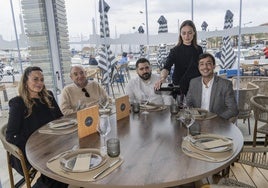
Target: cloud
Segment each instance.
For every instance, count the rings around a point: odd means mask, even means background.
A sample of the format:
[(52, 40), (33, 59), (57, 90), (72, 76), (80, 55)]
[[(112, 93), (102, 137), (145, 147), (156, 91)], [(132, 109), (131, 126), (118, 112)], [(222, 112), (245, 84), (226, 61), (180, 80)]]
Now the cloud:
[[(118, 36), (121, 34), (137, 32), (137, 30), (133, 30), (132, 27), (138, 28), (142, 23), (146, 23), (145, 14), (145, 0), (106, 0), (110, 7), (108, 14), (111, 36), (114, 37), (116, 31)], [(150, 34), (157, 34), (159, 24), (156, 22), (160, 16), (164, 15), (168, 22), (168, 31), (174, 33), (178, 32), (178, 19), (180, 23), (186, 19), (191, 19), (191, 0), (147, 0), (149, 21), (149, 30)], [(201, 25), (205, 20), (208, 24), (208, 30), (222, 29), (224, 24), (224, 17), (225, 13), (229, 8), (234, 14), (234, 21), (233, 25), (236, 26), (239, 24), (239, 16), (240, 0), (193, 0), (194, 20), (197, 30), (201, 30)], [(99, 33), (99, 23), (98, 0), (65, 0), (69, 33), (70, 36), (89, 36), (92, 32), (92, 18), (95, 18), (97, 31)], [(241, 23), (242, 27), (247, 26), (256, 26), (268, 22), (267, 16), (268, 8), (268, 1), (258, 0), (243, 0), (242, 8), (242, 18)], [(6, 39), (15, 38), (11, 13), (10, 8), (10, 2), (6, 0), (7, 1), (1, 1), (0, 22), (0, 34)], [(18, 33), (20, 33), (19, 18), (19, 0), (13, 1), (14, 10), (16, 18)], [(138, 12), (143, 11), (143, 14)], [(251, 24), (245, 24), (251, 22)]]

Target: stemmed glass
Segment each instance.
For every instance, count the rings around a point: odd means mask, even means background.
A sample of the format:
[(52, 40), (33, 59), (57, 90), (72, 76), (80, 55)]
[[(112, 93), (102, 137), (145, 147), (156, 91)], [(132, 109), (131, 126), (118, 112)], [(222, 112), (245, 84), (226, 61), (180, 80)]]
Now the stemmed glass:
[(150, 99), (148, 95), (144, 94), (141, 96), (141, 103), (144, 107), (144, 112), (143, 110), (142, 114), (149, 114), (149, 111), (148, 113), (146, 105), (149, 103)]
[(78, 111), (83, 109), (86, 108), (86, 102), (84, 101), (78, 100), (76, 110)]
[(178, 104), (180, 109), (184, 109), (188, 107), (187, 106), (186, 96), (183, 94), (179, 95), (178, 95), (176, 99), (177, 100), (177, 104)]
[(187, 127), (187, 136), (183, 138), (186, 140), (191, 140), (190, 129), (190, 127), (194, 124), (195, 120), (194, 116), (189, 109), (183, 109), (180, 113), (180, 115), (178, 119), (179, 120)]
[(101, 151), (102, 153), (106, 151), (106, 137), (111, 130), (111, 127), (109, 117), (108, 115), (101, 115), (100, 118), (99, 123), (97, 127), (97, 130), (102, 138), (103, 138), (103, 146), (101, 147)]
[(108, 106), (109, 105), (109, 101), (108, 98), (104, 97), (100, 97), (99, 102), (99, 104), (101, 107), (102, 108), (105, 110)]

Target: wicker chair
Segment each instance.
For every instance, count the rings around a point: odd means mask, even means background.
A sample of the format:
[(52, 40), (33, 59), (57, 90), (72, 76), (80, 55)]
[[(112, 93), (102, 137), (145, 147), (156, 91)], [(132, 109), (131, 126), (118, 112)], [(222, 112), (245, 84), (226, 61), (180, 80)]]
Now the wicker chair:
[(268, 79), (264, 79), (260, 80), (254, 80), (251, 82), (259, 86), (258, 96), (259, 95), (268, 95)]
[[(251, 104), (254, 114), (255, 122), (253, 140), (253, 144), (254, 148), (256, 146), (257, 134), (258, 133), (266, 134), (265, 135), (265, 146), (267, 146), (268, 134), (268, 96), (255, 96), (250, 99)], [(266, 124), (263, 125), (258, 127), (258, 122), (262, 122)]]
[(257, 95), (259, 88), (258, 86), (250, 82), (248, 82), (247, 87), (246, 89), (238, 89), (233, 90), (237, 93), (238, 91), (238, 107), (239, 113), (237, 117), (237, 119), (243, 119), (244, 123), (247, 118), (248, 121), (248, 127), (249, 135), (251, 134), (250, 129), (250, 121), (251, 109), (252, 111), (250, 104), (250, 98), (253, 96)]
[(239, 76), (234, 76), (233, 78), (232, 76), (232, 81), (234, 89), (235, 88), (237, 88), (238, 81), (239, 79), (239, 88), (247, 88), (247, 86), (248, 82), (252, 82), (254, 80), (268, 80), (268, 77), (262, 76), (241, 76), (237, 77)]
[[(5, 137), (5, 136), (7, 125), (4, 125), (1, 129), (0, 134), (0, 138), (2, 142), (3, 146), (6, 151), (7, 156), (7, 160), (9, 175), (10, 182), (11, 188), (15, 188), (20, 187), (25, 183), (27, 187), (28, 188), (32, 187), (31, 186), (31, 183), (35, 176), (37, 171), (35, 169), (31, 168), (32, 169), (27, 169), (26, 164), (25, 157), (21, 150), (16, 146), (15, 145), (8, 142), (7, 141)], [(12, 155), (20, 160), (24, 175), (25, 176), (21, 179), (15, 184), (14, 179), (10, 158), (11, 156)]]
[[(252, 166), (252, 167), (256, 167), (261, 168), (268, 170), (268, 156), (267, 158), (268, 152), (268, 148), (266, 147), (252, 147), (244, 146), (242, 151), (240, 154), (237, 162), (240, 163)], [(221, 180), (216, 184), (207, 184), (202, 186), (202, 188), (212, 188), (235, 187), (239, 187), (254, 188), (254, 186), (246, 184), (242, 182), (238, 181), (234, 179), (228, 178), (224, 177), (226, 178), (219, 179)]]

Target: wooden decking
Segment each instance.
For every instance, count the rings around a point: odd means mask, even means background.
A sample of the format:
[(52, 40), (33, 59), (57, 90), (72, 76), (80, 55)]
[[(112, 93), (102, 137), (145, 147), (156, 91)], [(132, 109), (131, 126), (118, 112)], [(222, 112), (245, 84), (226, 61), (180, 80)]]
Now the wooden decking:
[[(262, 146), (263, 147), (258, 147), (258, 152), (257, 150), (247, 146), (245, 147), (249, 149), (245, 149), (240, 158), (241, 162), (236, 162), (232, 165), (231, 165), (228, 178), (243, 183), (259, 188), (264, 188), (268, 187), (268, 171), (267, 167), (268, 167), (267, 161), (268, 163), (268, 156), (267, 149)], [(196, 187), (200, 187), (205, 184), (212, 184), (214, 185), (218, 183), (218, 182), (222, 177), (218, 175), (215, 175), (208, 178), (204, 179), (200, 182), (196, 184)], [(252, 158), (255, 158), (254, 163), (252, 159)], [(204, 188), (210, 186), (203, 186)], [(257, 167), (255, 166), (260, 166), (261, 168)], [(254, 152), (251, 151), (253, 150)]]
[(229, 173), (229, 178), (234, 179), (247, 184), (260, 188), (263, 188), (268, 187), (268, 170), (263, 169), (254, 167), (247, 165), (239, 163), (234, 163), (234, 166), (231, 166), (230, 175)]

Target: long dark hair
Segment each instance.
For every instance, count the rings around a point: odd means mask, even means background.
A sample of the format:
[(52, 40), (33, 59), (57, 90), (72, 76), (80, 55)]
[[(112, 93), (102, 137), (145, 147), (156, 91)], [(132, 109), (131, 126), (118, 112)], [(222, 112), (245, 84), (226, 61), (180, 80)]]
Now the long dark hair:
[(194, 23), (192, 23), (194, 22), (190, 20), (186, 20), (181, 24), (180, 28), (179, 39), (179, 41), (177, 45), (179, 46), (184, 43), (183, 42), (181, 35), (181, 29), (186, 26), (189, 26), (193, 28), (194, 33), (195, 33), (192, 41), (191, 42), (192, 46), (193, 44), (196, 49), (198, 48), (197, 41), (197, 31)]
[[(18, 91), (19, 95), (23, 100), (27, 108), (27, 113), (26, 117), (30, 116), (32, 112), (33, 105), (35, 104), (34, 100), (31, 99), (29, 90), (27, 88), (27, 83), (29, 75), (32, 71), (39, 71), (43, 72), (41, 68), (36, 66), (30, 66), (25, 69), (20, 81)], [(54, 108), (50, 99), (49, 99), (51, 96), (48, 92), (45, 86), (45, 84), (41, 92), (39, 93), (40, 99), (43, 103), (47, 104), (49, 108)]]

